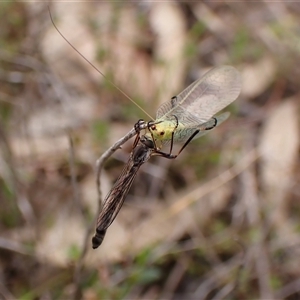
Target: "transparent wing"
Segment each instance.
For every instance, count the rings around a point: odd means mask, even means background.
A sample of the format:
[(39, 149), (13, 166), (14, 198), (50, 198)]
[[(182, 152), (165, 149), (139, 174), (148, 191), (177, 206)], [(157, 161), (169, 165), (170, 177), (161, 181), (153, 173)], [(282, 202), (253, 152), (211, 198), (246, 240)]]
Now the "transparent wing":
[[(201, 128), (199, 132), (193, 139), (193, 140), (198, 138), (208, 133), (213, 129), (223, 123), (228, 118), (230, 114), (229, 112), (225, 112), (215, 117), (217, 121), (215, 127), (209, 130), (203, 129), (203, 127), (201, 131)], [(202, 125), (202, 126), (206, 124), (206, 127), (210, 128), (210, 125), (214, 119), (210, 119), (210, 120)]]
[(234, 68), (230, 66), (221, 66), (213, 69), (206, 73), (204, 76), (193, 83), (177, 96), (162, 104), (158, 109), (156, 118), (161, 120), (174, 118), (174, 114), (178, 119), (178, 121), (184, 125), (191, 126), (198, 124), (204, 123), (211, 119), (215, 114), (227, 106), (237, 98), (241, 90), (241, 81), (239, 72)]
[[(197, 129), (199, 132), (193, 139), (193, 140), (198, 138), (210, 132), (216, 127), (220, 125), (222, 123), (228, 118), (230, 114), (229, 112), (226, 112), (219, 115), (214, 118), (212, 118), (206, 122), (201, 124), (196, 127), (186, 127), (183, 129), (177, 129), (174, 134), (174, 141), (176, 142), (183, 143), (187, 141), (194, 133)], [(167, 140), (163, 140), (162, 143), (165, 146), (169, 144), (171, 140), (169, 139)]]

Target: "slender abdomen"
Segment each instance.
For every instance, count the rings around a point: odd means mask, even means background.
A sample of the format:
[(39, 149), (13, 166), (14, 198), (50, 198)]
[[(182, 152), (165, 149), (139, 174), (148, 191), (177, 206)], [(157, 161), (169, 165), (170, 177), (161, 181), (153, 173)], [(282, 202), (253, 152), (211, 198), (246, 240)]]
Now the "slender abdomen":
[(106, 229), (104, 230), (99, 230), (97, 227), (96, 232), (95, 236), (92, 239), (92, 245), (93, 249), (95, 249), (99, 247), (102, 243), (106, 233)]

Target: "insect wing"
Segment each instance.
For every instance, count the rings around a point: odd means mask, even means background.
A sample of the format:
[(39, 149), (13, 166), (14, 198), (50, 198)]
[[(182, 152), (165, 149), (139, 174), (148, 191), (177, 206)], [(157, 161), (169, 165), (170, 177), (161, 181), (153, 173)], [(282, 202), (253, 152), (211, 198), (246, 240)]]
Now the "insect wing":
[(194, 82), (177, 96), (162, 104), (159, 108), (157, 112), (156, 118), (161, 120), (170, 119), (175, 115), (180, 123), (187, 126), (196, 126), (209, 120), (218, 112), (234, 101), (239, 95), (241, 88), (240, 74), (236, 69), (230, 66), (223, 66), (212, 69), (201, 78)]
[(138, 169), (134, 169), (127, 165), (126, 165), (115, 184), (108, 195), (105, 202), (101, 213), (99, 218), (97, 226), (103, 229), (107, 229), (111, 224), (114, 220), (121, 208), (124, 202), (126, 196), (129, 190), (136, 175)]
[[(199, 132), (193, 139), (193, 140), (203, 136), (204, 135), (208, 133), (216, 127), (223, 123), (229, 116), (230, 114), (229, 112), (225, 112), (207, 121), (196, 127), (188, 127), (188, 126), (181, 130), (176, 130), (174, 134), (174, 141), (181, 143), (183, 143), (187, 141), (189, 137), (193, 135), (195, 131), (199, 130)], [(168, 145), (170, 142), (170, 140), (165, 140), (164, 142), (163, 140), (163, 145)]]
[[(208, 133), (213, 129), (221, 124), (228, 118), (230, 114), (229, 112), (226, 112), (219, 115), (212, 119), (211, 119), (205, 123), (204, 123), (200, 126), (200, 130), (198, 134), (195, 136), (193, 140), (198, 138)], [(210, 127), (215, 123), (216, 121), (216, 123), (215, 127), (212, 128)], [(207, 128), (211, 128), (211, 129), (208, 130)]]
[(133, 150), (127, 163), (123, 169), (119, 177), (109, 193), (105, 198), (103, 207), (100, 213), (98, 218), (97, 223), (96, 233), (92, 240), (94, 250), (95, 249), (100, 246), (104, 238), (107, 229), (115, 219), (121, 208), (135, 177), (136, 177), (137, 172), (143, 163), (144, 163), (150, 158), (152, 153), (154, 149), (152, 144), (147, 143), (139, 143)]

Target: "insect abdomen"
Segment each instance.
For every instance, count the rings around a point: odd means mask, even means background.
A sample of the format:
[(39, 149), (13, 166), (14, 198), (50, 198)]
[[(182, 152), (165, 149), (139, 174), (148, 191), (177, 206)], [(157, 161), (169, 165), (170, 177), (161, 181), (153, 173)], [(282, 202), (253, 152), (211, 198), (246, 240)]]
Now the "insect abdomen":
[(92, 245), (93, 249), (95, 249), (99, 247), (102, 243), (106, 233), (106, 230), (99, 230), (97, 227), (96, 232), (95, 236), (92, 239)]

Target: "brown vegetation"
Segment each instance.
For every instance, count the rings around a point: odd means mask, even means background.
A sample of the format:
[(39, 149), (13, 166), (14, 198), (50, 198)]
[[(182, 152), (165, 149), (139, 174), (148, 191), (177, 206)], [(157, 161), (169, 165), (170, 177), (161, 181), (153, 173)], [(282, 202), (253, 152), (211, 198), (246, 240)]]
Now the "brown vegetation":
[[(54, 2), (50, 6), (56, 24), (71, 43), (90, 61), (149, 114), (154, 117), (158, 105), (169, 99), (214, 66), (232, 65), (242, 73), (243, 84), (241, 96), (229, 107), (232, 116), (212, 133), (191, 143), (175, 161), (155, 157), (142, 167), (119, 215), (107, 232), (104, 242), (98, 250), (92, 250), (90, 228), (94, 228), (94, 218), (97, 213), (97, 193), (94, 168), (97, 158), (110, 146), (130, 130), (138, 119), (148, 117), (80, 57), (61, 37), (51, 23), (47, 6), (43, 3), (0, 3), (0, 254), (0, 298), (11, 299), (300, 299), (300, 240), (298, 236), (300, 226), (299, 175), (299, 135), (298, 110), (300, 87), (300, 4), (296, 2), (196, 2), (101, 2)], [(101, 176), (102, 194), (106, 194), (117, 177), (131, 150), (130, 141), (109, 159)]]

